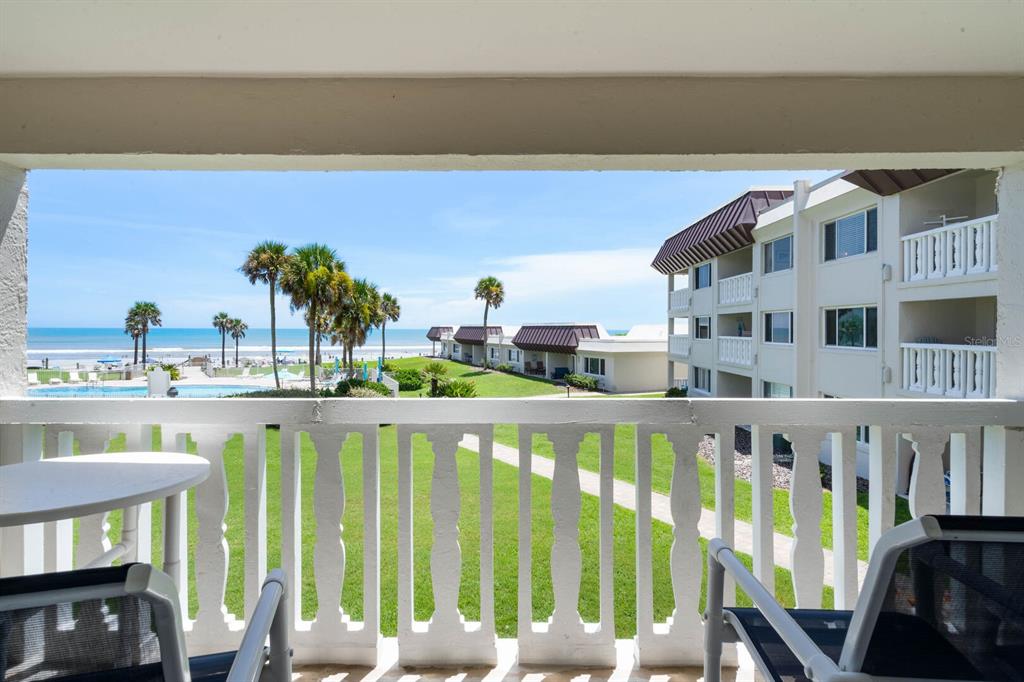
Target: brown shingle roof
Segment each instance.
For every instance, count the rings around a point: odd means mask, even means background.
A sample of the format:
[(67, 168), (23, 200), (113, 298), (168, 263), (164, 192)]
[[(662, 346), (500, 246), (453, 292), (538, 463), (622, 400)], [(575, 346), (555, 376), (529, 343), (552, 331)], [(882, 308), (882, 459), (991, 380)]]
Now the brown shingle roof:
[(488, 325), (486, 335), (484, 332), (484, 327), (482, 326), (460, 326), (454, 335), (454, 340), (465, 345), (483, 345), (486, 341), (486, 336), (495, 336), (501, 334), (502, 329), (501, 326), (494, 326)]
[(449, 326), (434, 326), (429, 329), (426, 335), (427, 338), (432, 341), (436, 341), (440, 340), (442, 335), (448, 333), (452, 332), (453, 328)]
[(526, 350), (567, 353), (574, 353), (581, 338), (599, 338), (599, 333), (596, 325), (566, 325), (523, 325), (516, 334), (512, 341), (515, 346), (521, 349)]
[(664, 274), (670, 274), (700, 262), (744, 247), (753, 243), (752, 231), (761, 213), (789, 199), (792, 194), (792, 190), (750, 190), (666, 240), (652, 263), (652, 267)]
[(957, 169), (918, 169), (888, 170), (880, 169), (878, 170), (861, 170), (848, 172), (841, 177), (847, 181), (869, 191), (882, 196), (887, 196), (907, 190), (957, 172)]

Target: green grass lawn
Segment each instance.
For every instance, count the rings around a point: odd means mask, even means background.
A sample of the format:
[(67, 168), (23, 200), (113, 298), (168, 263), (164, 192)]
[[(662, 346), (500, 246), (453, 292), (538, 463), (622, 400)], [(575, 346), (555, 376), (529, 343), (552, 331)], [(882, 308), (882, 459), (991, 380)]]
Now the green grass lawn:
[[(70, 380), (70, 370), (50, 369), (40, 369), (38, 370), (29, 370), (30, 373), (35, 373), (38, 379), (41, 384), (47, 384), (51, 378), (58, 378), (67, 384)], [(102, 381), (121, 379), (121, 375), (117, 372), (107, 371), (96, 371), (97, 378)], [(87, 381), (89, 372), (94, 370), (82, 369), (78, 371), (80, 379), (84, 382)]]
[[(635, 425), (617, 425), (615, 429), (615, 444), (614, 474), (616, 479), (631, 483), (635, 483)], [(656, 434), (652, 442), (652, 487), (657, 492), (668, 494), (670, 490), (674, 456), (671, 446), (663, 435)], [(775, 531), (792, 537), (793, 519), (789, 509), (789, 490), (773, 488), (773, 509)], [(868, 554), (868, 493), (858, 493), (857, 519), (858, 557), (866, 561)], [(735, 515), (738, 520), (750, 522), (752, 518), (752, 483), (738, 479), (735, 484)], [(596, 434), (590, 434), (582, 441), (578, 460), (581, 468), (595, 472), (599, 471), (600, 460), (599, 441)], [(703, 460), (698, 460), (702, 506), (708, 509), (715, 509), (714, 467)], [(832, 548), (832, 492), (823, 490), (822, 544), (827, 548)], [(518, 446), (517, 428), (513, 425), (495, 425), (495, 441), (514, 447)], [(533, 453), (553, 459), (554, 453), (550, 441), (544, 437), (534, 437)], [(911, 519), (907, 500), (896, 498), (896, 524)]]
[[(494, 462), (495, 616), (499, 636), (515, 636), (517, 607), (518, 472), (514, 467)], [(380, 444), (382, 633), (388, 637), (396, 634), (397, 585), (397, 447), (394, 427), (382, 427)], [(347, 570), (341, 605), (357, 620), (362, 617), (362, 525), (361, 446), (358, 434), (347, 440), (340, 455), (346, 482), (347, 503), (343, 523), (347, 554)], [(468, 620), (479, 618), (479, 475), (477, 454), (461, 449), (457, 455), (461, 487), (462, 579), (459, 605)], [(228, 443), (224, 457), (230, 501), (226, 518), (229, 565), (226, 600), (228, 612), (243, 615), (244, 515), (244, 479), (242, 442), (238, 436)], [(635, 516), (630, 510), (615, 507), (614, 582), (617, 637), (631, 637), (635, 631)], [(552, 538), (550, 508), (551, 480), (533, 476), (533, 612), (535, 621), (549, 618), (553, 605), (549, 560)], [(583, 494), (580, 528), (583, 568), (579, 610), (586, 621), (597, 621), (599, 612), (598, 569), (598, 498)], [(316, 523), (313, 513), (313, 485), (316, 456), (308, 439), (303, 439), (302, 456), (303, 618), (312, 618), (316, 610), (315, 578), (312, 565)], [(415, 617), (425, 621), (433, 610), (429, 567), (432, 536), (431, 517), (427, 513), (414, 515)], [(280, 490), (279, 433), (271, 428), (267, 442), (268, 567), (280, 564)], [(661, 621), (671, 615), (672, 588), (668, 568), (672, 539), (669, 525), (653, 522), (653, 564), (655, 615)], [(428, 508), (433, 456), (424, 438), (414, 439), (414, 503), (420, 508)], [(776, 594), (785, 605), (794, 604), (790, 573), (776, 568)], [(160, 504), (153, 505), (154, 563), (161, 562)], [(193, 491), (190, 496), (189, 545), (194, 552), (197, 535)], [(190, 569), (190, 611), (194, 615), (197, 605), (193, 569)], [(117, 537), (120, 526), (119, 514), (111, 515), (112, 537)], [(825, 606), (832, 604), (832, 589), (824, 590)], [(123, 438), (113, 442), (112, 449), (124, 449)], [(704, 557), (693, 565), (703, 571)], [(749, 603), (741, 594), (740, 603)]]
[[(542, 378), (483, 370), (482, 368), (448, 360), (440, 360), (423, 357), (410, 357), (387, 361), (393, 369), (421, 369), (430, 362), (440, 362), (448, 368), (448, 377), (472, 380), (476, 386), (478, 397), (526, 397), (560, 393), (566, 390)], [(426, 384), (423, 389), (412, 391), (401, 391), (399, 397), (415, 397), (426, 396), (430, 388)]]

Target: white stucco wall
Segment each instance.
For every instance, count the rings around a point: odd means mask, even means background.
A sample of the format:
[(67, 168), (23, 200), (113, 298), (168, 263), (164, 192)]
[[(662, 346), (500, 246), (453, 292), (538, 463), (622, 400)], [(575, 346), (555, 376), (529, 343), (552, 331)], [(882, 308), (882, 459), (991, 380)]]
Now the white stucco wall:
[(22, 170), (0, 164), (0, 395), (7, 396), (24, 394), (26, 383), (27, 317), (27, 245), (28, 199), (27, 174)]

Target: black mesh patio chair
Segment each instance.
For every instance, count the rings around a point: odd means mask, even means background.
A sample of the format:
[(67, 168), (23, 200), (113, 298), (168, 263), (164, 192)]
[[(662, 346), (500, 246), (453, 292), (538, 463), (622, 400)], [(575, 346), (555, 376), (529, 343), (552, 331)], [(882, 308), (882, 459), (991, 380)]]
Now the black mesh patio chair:
[[(764, 679), (777, 682), (810, 680), (824, 682), (913, 679), (951, 680), (1024, 681), (1024, 517), (925, 516), (896, 527), (878, 540), (854, 611), (783, 609), (719, 538), (711, 541), (708, 548), (708, 582), (705, 633), (705, 682), (720, 682), (722, 642), (743, 642)], [(729, 573), (752, 600), (755, 608), (722, 608), (724, 574)]]
[(186, 653), (178, 593), (169, 576), (147, 564), (134, 564), (0, 579), (0, 679), (4, 682), (52, 681), (69, 682), (94, 682), (113, 680), (184, 682), (253, 682), (259, 678), (271, 682), (291, 681), (291, 652), (288, 645), (288, 613), (285, 576), (279, 569), (269, 573), (238, 650), (189, 658)]

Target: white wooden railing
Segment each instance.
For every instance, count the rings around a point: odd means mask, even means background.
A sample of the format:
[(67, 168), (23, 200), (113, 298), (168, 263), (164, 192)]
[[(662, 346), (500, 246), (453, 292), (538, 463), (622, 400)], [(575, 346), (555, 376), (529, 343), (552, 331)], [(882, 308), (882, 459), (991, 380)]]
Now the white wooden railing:
[(732, 305), (750, 303), (753, 297), (753, 273), (745, 273), (740, 275), (719, 280), (718, 285), (719, 299), (718, 301), (720, 305)]
[(718, 336), (718, 362), (747, 367), (753, 366), (753, 341), (752, 337)]
[(670, 292), (669, 297), (669, 310), (686, 310), (690, 307), (691, 291), (688, 287)]
[[(948, 445), (952, 513), (1007, 513), (1024, 476), (1014, 457), (1024, 422), (1024, 403), (1010, 401), (850, 400), (705, 400), (463, 400), (455, 410), (448, 400), (230, 400), (0, 399), (0, 428), (23, 443), (22, 460), (48, 456), (69, 455), (72, 437), (82, 453), (102, 452), (113, 435), (126, 434), (128, 449), (148, 449), (153, 425), (160, 424), (163, 450), (183, 450), (190, 439), (212, 466), (211, 477), (196, 489), (190, 505), (198, 520), (198, 535), (190, 541), (183, 521), (179, 541), (189, 557), (200, 608), (186, 628), (192, 654), (235, 647), (270, 561), (268, 510), (280, 508), (280, 554), (295, 605), (292, 639), (297, 661), (373, 665), (379, 656), (382, 610), (397, 610), (397, 645), (400, 664), (464, 665), (493, 663), (496, 655), (495, 592), (518, 604), (517, 646), (521, 663), (604, 666), (615, 662), (615, 600), (636, 614), (635, 648), (641, 666), (698, 665), (702, 659), (702, 623), (698, 608), (704, 563), (698, 540), (701, 514), (697, 448), (708, 433), (714, 439), (715, 533), (727, 542), (747, 536), (755, 574), (773, 591), (776, 557), (791, 564), (797, 606), (819, 608), (825, 583), (834, 585), (836, 608), (853, 608), (864, 566), (857, 561), (856, 426), (870, 424), (869, 546), (893, 525), (900, 446), (916, 453), (909, 494), (913, 515), (947, 511), (943, 456)], [(518, 586), (496, 586), (494, 541), (494, 466), (493, 438), (495, 424), (518, 424)], [(555, 540), (548, 556), (555, 609), (547, 622), (534, 622), (531, 597), (533, 588), (533, 461), (529, 452), (535, 434), (545, 434), (554, 446), (550, 512)], [(599, 550), (595, 583), (601, 611), (597, 622), (584, 624), (578, 611), (582, 572), (580, 533), (582, 490), (577, 452), (586, 434), (596, 434), (600, 447), (597, 493)], [(110, 545), (106, 514), (80, 520), (75, 553), (72, 523), (46, 524), (43, 543), (20, 548), (45, 555), (47, 570), (66, 568)], [(672, 454), (671, 492), (667, 497), (673, 543), (667, 564), (656, 563), (651, 541), (653, 503), (651, 458), (654, 439)], [(636, 509), (636, 524), (616, 525), (614, 532), (636, 534), (636, 593), (613, 594), (613, 506), (623, 490)], [(795, 453), (790, 494), (793, 539), (773, 533), (772, 441), (774, 433), (786, 433)], [(736, 534), (734, 446), (735, 425), (752, 425), (752, 528)], [(428, 569), (434, 611), (428, 622), (414, 620), (415, 580), (413, 529), (429, 513), (433, 537)], [(480, 621), (465, 623), (458, 603), (465, 543), (479, 544), (478, 577)], [(381, 524), (397, 522), (397, 605), (381, 601)], [(613, 480), (614, 428), (635, 425), (635, 488)], [(833, 548), (822, 547), (822, 493), (818, 463), (822, 441), (831, 442)], [(362, 620), (355, 621), (338, 607), (353, 555), (362, 557)], [(380, 473), (382, 433), (391, 449), (397, 444), (397, 502), (382, 504)], [(479, 479), (464, 493), (456, 451), (465, 435), (473, 435), (479, 455)], [(309, 588), (297, 579), (308, 542), (318, 606), (314, 621), (301, 618), (302, 593)], [(654, 611), (655, 574), (671, 576), (672, 619), (657, 622)], [(242, 440), (243, 481), (229, 479), (224, 443), (239, 434)], [(432, 467), (429, 498), (415, 496), (413, 461), (425, 457)], [(346, 478), (337, 453), (354, 434), (360, 481)], [(244, 608), (229, 614), (225, 598), (229, 574), (244, 582)], [(479, 532), (459, 529), (463, 493), (478, 507)], [(362, 528), (353, 535), (339, 524), (351, 499), (362, 505)], [(135, 531), (140, 541), (139, 561), (151, 560), (146, 543), (155, 531), (144, 512)], [(244, 538), (242, 567), (229, 564), (240, 539)], [(279, 498), (268, 500), (268, 478), (275, 483), (280, 470)], [(727, 585), (725, 601), (732, 604), (736, 591)], [(302, 500), (311, 488), (312, 504)]]
[(989, 398), (995, 396), (995, 362), (996, 346), (902, 343), (902, 389), (909, 392), (929, 394), (939, 397), (972, 398)]
[(903, 282), (911, 282), (961, 276), (978, 273), (993, 272), (997, 270), (996, 238), (997, 215), (993, 215), (968, 221), (947, 225), (902, 237), (903, 261)]
[(669, 336), (669, 354), (676, 355), (682, 357), (689, 357), (691, 345), (691, 339), (689, 335), (684, 335), (674, 334)]

